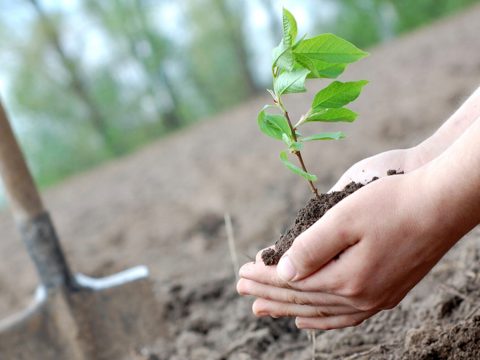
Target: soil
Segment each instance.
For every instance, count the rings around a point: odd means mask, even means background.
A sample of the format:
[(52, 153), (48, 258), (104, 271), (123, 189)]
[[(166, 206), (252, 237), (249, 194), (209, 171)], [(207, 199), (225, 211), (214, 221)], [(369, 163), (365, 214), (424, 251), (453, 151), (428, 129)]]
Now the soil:
[[(294, 222), (290, 227), (275, 243), (274, 248), (269, 248), (263, 251), (261, 257), (266, 266), (277, 265), (280, 259), (283, 255), (291, 246), (296, 238), (321, 218), (325, 213), (342, 200), (367, 184), (354, 182), (350, 182), (343, 190), (320, 194), (318, 198), (314, 196), (303, 208), (299, 210)], [(387, 171), (387, 176), (398, 175), (404, 174), (404, 172), (391, 169)], [(366, 183), (368, 184), (378, 179), (378, 177), (375, 177)]]
[[(138, 344), (124, 360), (221, 360), (311, 359), (311, 346), (305, 332), (296, 330), (291, 319), (254, 318), (251, 311), (252, 300), (237, 295), (223, 219), (226, 212), (232, 216), (236, 247), (241, 262), (247, 262), (259, 249), (272, 245), (295, 215), (291, 210), (300, 208), (309, 194), (303, 180), (285, 172), (277, 158), (276, 143), (267, 141), (256, 127), (256, 113), (268, 100), (267, 96), (252, 99), (247, 103), (149, 146), (136, 153), (71, 179), (43, 194), (73, 269), (91, 276), (104, 276), (140, 264), (148, 265), (159, 301), (166, 305), (164, 321), (171, 334), (151, 344)], [(303, 154), (310, 170), (319, 175), (318, 189), (325, 192), (353, 162), (384, 150), (411, 146), (428, 136), (480, 85), (480, 11), (478, 7), (371, 50), (372, 55), (349, 69), (343, 80), (366, 78), (371, 82), (353, 108), (361, 114), (359, 120), (343, 129), (349, 134), (346, 140), (325, 145)], [(316, 333), (316, 359), (479, 359), (477, 307), (480, 302), (480, 232), (477, 228), (456, 245), (395, 309), (381, 312), (359, 327)], [(0, 212), (0, 318), (25, 308), (31, 300), (38, 280), (17, 233), (10, 214)], [(312, 93), (296, 97), (287, 105), (296, 118), (307, 107), (316, 88), (314, 84)], [(366, 181), (376, 175), (366, 174)]]
[(261, 256), (265, 265), (277, 265), (282, 256), (291, 246), (296, 238), (322, 217), (330, 209), (339, 202), (356, 191), (364, 186), (362, 183), (350, 182), (343, 190), (330, 193), (321, 193), (318, 198), (314, 197), (308, 202), (304, 208), (300, 209), (294, 222), (290, 228), (275, 242), (275, 247), (264, 250)]
[[(480, 249), (472, 240), (480, 238), (480, 228), (467, 237), (468, 246), (454, 248), (444, 261), (395, 309), (382, 312), (357, 327), (330, 331), (320, 331), (316, 333), (316, 359), (360, 359), (367, 360), (393, 359), (398, 360), (467, 359), (471, 360), (480, 358)], [(162, 298), (168, 299), (165, 320), (170, 326), (173, 340), (161, 339), (156, 344), (138, 349), (139, 359), (175, 360), (194, 359), (224, 360), (291, 359), (310, 360), (312, 351), (307, 332), (296, 329), (293, 318), (256, 318), (251, 315), (250, 303), (236, 294), (234, 276), (224, 275), (189, 287), (175, 282), (165, 286), (161, 294)]]

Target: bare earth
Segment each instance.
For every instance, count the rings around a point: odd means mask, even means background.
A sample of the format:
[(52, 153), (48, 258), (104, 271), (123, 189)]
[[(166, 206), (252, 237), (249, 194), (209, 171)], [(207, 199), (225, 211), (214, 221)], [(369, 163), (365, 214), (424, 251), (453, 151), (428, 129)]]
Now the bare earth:
[[(237, 297), (223, 221), (225, 211), (233, 216), (236, 243), (241, 261), (245, 262), (260, 249), (272, 243), (309, 197), (308, 189), (303, 182), (283, 169), (278, 157), (278, 144), (263, 137), (256, 128), (256, 113), (268, 100), (267, 96), (254, 99), (233, 110), (185, 130), (129, 156), (70, 180), (44, 194), (71, 263), (76, 271), (96, 276), (107, 275), (134, 265), (145, 264), (150, 268), (159, 299), (166, 307), (166, 321), (172, 333), (172, 339), (160, 339), (130, 357), (137, 359), (311, 359), (306, 333), (295, 330), (290, 320), (255, 319), (249, 311), (251, 300)], [(314, 145), (306, 155), (306, 161), (319, 177), (319, 187), (326, 191), (348, 166), (360, 159), (387, 149), (411, 146), (432, 133), (480, 83), (480, 6), (374, 49), (371, 57), (352, 67), (343, 79), (369, 79), (370, 83), (354, 107), (361, 115), (357, 122), (345, 128), (349, 138), (341, 142)], [(357, 328), (317, 333), (317, 359), (480, 359), (480, 319), (474, 313), (480, 302), (480, 232), (477, 228), (453, 249), (395, 310), (381, 313)], [(0, 216), (0, 317), (27, 306), (38, 280), (7, 212)], [(308, 107), (310, 96), (298, 96), (288, 104), (296, 117)]]

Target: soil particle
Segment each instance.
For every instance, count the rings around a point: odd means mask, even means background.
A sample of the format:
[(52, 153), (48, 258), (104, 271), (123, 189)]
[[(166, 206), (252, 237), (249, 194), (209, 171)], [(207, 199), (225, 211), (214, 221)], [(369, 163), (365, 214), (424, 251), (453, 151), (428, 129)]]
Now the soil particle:
[[(322, 217), (328, 210), (345, 198), (366, 185), (359, 183), (351, 182), (342, 190), (329, 193), (323, 193), (318, 197), (311, 198), (306, 206), (299, 211), (293, 224), (275, 243), (275, 249), (271, 248), (267, 249), (262, 252), (262, 259), (265, 265), (276, 265), (282, 256), (291, 246), (296, 238)], [(386, 175), (400, 175), (404, 173), (403, 171), (392, 170), (388, 170)], [(379, 179), (375, 177), (369, 183)]]
[(447, 300), (443, 303), (441, 305), (439, 309), (438, 316), (441, 319), (450, 316), (459, 306), (463, 301), (464, 300), (460, 297), (456, 295), (452, 296)]
[(404, 171), (400, 171), (394, 170), (390, 169), (392, 170), (388, 170), (387, 172), (387, 176), (395, 175), (399, 175), (404, 174)]

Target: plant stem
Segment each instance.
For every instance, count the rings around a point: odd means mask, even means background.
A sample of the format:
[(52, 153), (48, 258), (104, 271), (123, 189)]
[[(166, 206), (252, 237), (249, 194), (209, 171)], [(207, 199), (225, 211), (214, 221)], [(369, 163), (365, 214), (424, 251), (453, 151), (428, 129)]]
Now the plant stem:
[[(308, 172), (306, 168), (301, 154), (300, 151), (295, 151), (294, 153), (297, 157), (301, 165), (302, 169), (306, 172)], [(308, 180), (309, 185), (312, 192), (318, 200), (319, 199), (320, 199), (318, 192), (318, 190), (314, 184), (311, 180)]]
[[(280, 104), (287, 120), (292, 133), (292, 136), (295, 142), (297, 142), (297, 136), (295, 130), (296, 130), (293, 126), (289, 116), (288, 112), (283, 106), (283, 104)], [(308, 171), (304, 163), (303, 158), (300, 151), (298, 150), (297, 150), (293, 152), (297, 157), (301, 166), (302, 170), (308, 173)], [(311, 180), (308, 180), (309, 185), (312, 192), (318, 200), (320, 198), (318, 192), (318, 191), (314, 184)]]

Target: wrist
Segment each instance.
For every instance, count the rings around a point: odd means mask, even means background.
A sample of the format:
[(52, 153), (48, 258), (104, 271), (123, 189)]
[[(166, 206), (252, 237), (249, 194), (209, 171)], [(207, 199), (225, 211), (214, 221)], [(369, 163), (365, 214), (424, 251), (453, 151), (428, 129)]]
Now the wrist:
[(423, 142), (419, 144), (410, 148), (405, 149), (406, 153), (405, 162), (405, 172), (410, 172), (415, 170), (425, 165), (433, 159), (435, 158), (434, 154), (428, 143)]
[(434, 163), (430, 163), (412, 172), (405, 175), (405, 188), (400, 191), (410, 191), (413, 195), (410, 199), (411, 209), (413, 216), (416, 220), (413, 225), (417, 233), (421, 234), (427, 244), (428, 255), (437, 258), (445, 253), (468, 232), (468, 227), (464, 221), (458, 221), (461, 216), (456, 200), (451, 202), (453, 195), (449, 189), (450, 185), (450, 180), (441, 178), (443, 174), (439, 173), (438, 168), (431, 165)]
[(416, 161), (419, 166), (418, 167), (425, 165), (441, 155), (444, 150), (448, 148), (448, 144), (446, 145), (439, 136), (435, 133), (417, 145), (411, 148), (414, 155)]

